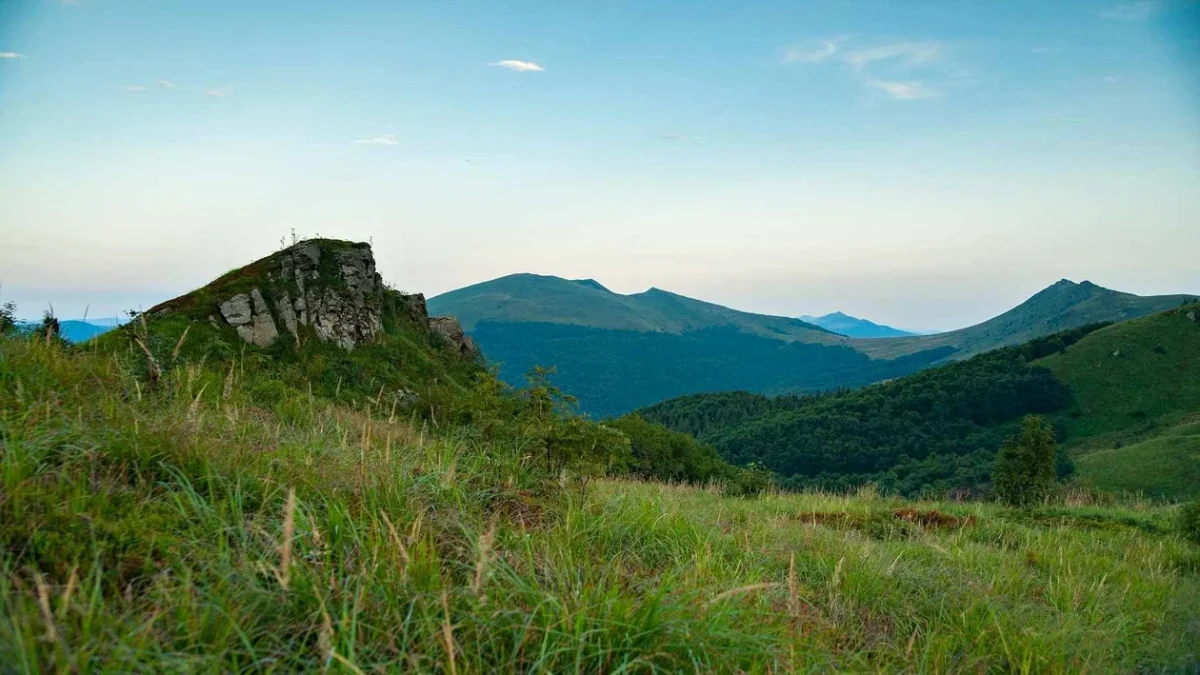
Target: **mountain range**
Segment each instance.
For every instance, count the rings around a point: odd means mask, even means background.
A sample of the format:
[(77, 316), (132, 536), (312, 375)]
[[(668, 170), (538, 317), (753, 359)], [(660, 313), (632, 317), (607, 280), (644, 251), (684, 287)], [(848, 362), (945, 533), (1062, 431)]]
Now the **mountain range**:
[(938, 334), (891, 337), (851, 337), (802, 319), (745, 312), (657, 289), (629, 295), (616, 294), (594, 280), (574, 280), (530, 274), (515, 274), (452, 291), (429, 299), (430, 312), (457, 317), (505, 381), (520, 385), (526, 372), (535, 365), (557, 368), (557, 384), (578, 398), (581, 409), (595, 415), (617, 415), (673, 397), (691, 393), (740, 390), (769, 394), (800, 393), (854, 387), (905, 375), (937, 364), (1096, 322), (1119, 321), (1177, 307), (1192, 295), (1139, 296), (1107, 289), (1090, 282), (1058, 281), (1006, 313), (974, 326)]

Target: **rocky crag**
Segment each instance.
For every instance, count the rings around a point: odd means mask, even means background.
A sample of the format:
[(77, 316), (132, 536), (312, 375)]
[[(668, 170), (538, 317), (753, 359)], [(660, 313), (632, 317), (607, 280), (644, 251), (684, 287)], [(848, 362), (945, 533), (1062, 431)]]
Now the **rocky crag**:
[(441, 339), (466, 359), (478, 358), (478, 350), (454, 317), (428, 317), (424, 295), (404, 294), (386, 287), (378, 273), (372, 251), (368, 244), (324, 239), (301, 241), (274, 254), (226, 274), (204, 288), (156, 306), (145, 313), (152, 318), (182, 315), (197, 321), (205, 321), (220, 331), (232, 330), (244, 342), (267, 349), (283, 338), (299, 346), (303, 340), (314, 339), (348, 350), (379, 340), (388, 325), (402, 322)]

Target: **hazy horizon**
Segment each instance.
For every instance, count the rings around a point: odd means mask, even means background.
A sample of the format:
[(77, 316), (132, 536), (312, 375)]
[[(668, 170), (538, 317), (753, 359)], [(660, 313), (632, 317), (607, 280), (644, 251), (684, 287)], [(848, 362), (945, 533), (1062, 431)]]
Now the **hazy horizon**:
[(941, 3), (676, 3), (564, 6), (541, 3), (362, 3), (351, 8), (317, 3), (165, 3), (149, 0), (20, 0), (0, 6), (0, 301), (14, 300), (27, 318), (52, 305), (62, 318), (105, 317), (177, 296), (274, 250), (292, 234), (373, 241), (380, 272), (393, 285), (430, 296), (519, 271), (596, 280), (618, 293), (636, 293), (653, 286), (745, 311), (790, 316), (842, 312), (906, 330), (946, 330), (975, 324), (1010, 308), (1063, 277), (1141, 295), (1200, 293), (1200, 3), (1190, 0), (1019, 2), (983, 7)]

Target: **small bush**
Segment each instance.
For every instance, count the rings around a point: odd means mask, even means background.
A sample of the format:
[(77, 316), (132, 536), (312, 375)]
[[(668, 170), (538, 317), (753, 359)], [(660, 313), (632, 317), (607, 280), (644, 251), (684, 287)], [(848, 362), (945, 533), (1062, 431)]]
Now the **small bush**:
[(1178, 519), (1178, 526), (1182, 535), (1189, 540), (1200, 545), (1200, 500), (1197, 500), (1183, 506), (1180, 511)]
[(1042, 502), (1054, 489), (1056, 474), (1056, 444), (1051, 427), (1039, 416), (1030, 415), (1025, 418), (1019, 436), (1005, 443), (998, 454), (993, 472), (993, 482), (996, 494), (1003, 502), (1011, 506), (1026, 506)]

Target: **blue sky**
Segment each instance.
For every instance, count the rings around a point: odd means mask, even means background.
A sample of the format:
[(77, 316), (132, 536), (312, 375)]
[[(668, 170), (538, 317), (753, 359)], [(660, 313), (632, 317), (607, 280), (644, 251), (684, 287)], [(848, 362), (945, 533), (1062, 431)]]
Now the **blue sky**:
[(985, 319), (1064, 276), (1139, 293), (1200, 292), (1200, 3), (1195, 0), (1115, 2), (391, 2), (191, 2), (164, 0), (6, 0), (0, 10), (0, 297), (16, 300), (28, 316), (53, 303), (60, 316), (108, 314), (168, 298), (275, 249), (290, 232), (373, 241), (383, 275), (401, 288), (433, 294), (520, 270), (595, 279), (622, 293), (656, 286), (747, 310), (794, 315), (839, 310), (910, 328), (952, 328)]

